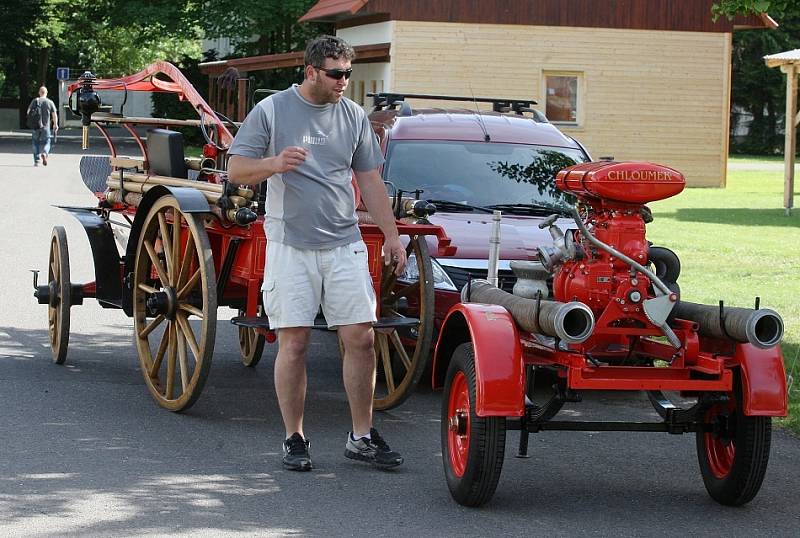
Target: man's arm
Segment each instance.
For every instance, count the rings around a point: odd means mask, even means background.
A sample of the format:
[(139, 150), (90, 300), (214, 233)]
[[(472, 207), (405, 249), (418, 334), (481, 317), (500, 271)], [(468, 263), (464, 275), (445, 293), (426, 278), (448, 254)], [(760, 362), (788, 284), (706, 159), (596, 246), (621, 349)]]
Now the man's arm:
[(406, 263), (406, 252), (400, 240), (395, 220), (384, 184), (377, 169), (367, 171), (355, 172), (355, 177), (361, 191), (361, 196), (374, 222), (378, 225), (385, 237), (384, 246), (384, 264), (389, 265), (396, 262), (395, 274), (401, 275)]
[(258, 159), (251, 158), (239, 155), (232, 155), (228, 162), (228, 176), (231, 182), (243, 185), (254, 185), (262, 182), (273, 175), (290, 171), (294, 169), (306, 160), (307, 150), (301, 147), (288, 147), (277, 156)]
[(59, 127), (58, 126), (58, 116), (54, 106), (52, 110), (51, 115), (52, 123), (53, 121), (54, 131), (58, 132)]

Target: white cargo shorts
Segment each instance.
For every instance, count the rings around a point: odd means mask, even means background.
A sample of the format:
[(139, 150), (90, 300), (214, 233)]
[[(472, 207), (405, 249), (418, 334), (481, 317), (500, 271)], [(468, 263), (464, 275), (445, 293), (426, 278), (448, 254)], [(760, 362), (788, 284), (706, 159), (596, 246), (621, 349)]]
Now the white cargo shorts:
[(313, 326), (320, 305), (329, 327), (376, 321), (376, 298), (369, 272), (367, 247), (361, 240), (337, 248), (314, 250), (300, 249), (275, 241), (268, 241), (264, 277), (262, 288), (264, 309), (272, 329)]

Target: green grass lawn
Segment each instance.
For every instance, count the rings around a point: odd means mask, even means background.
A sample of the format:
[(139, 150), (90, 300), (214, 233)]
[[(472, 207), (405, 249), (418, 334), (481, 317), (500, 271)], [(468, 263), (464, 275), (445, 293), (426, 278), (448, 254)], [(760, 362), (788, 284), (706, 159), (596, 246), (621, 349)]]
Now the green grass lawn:
[[(729, 159), (729, 163), (783, 163), (784, 159), (782, 155), (730, 155)], [(800, 162), (800, 159), (796, 159), (797, 162)]]
[[(762, 307), (774, 309), (782, 316), (785, 324), (785, 337), (782, 345), (787, 374), (793, 374), (795, 381), (791, 387), (789, 417), (779, 422), (800, 434), (800, 315), (800, 209), (788, 218), (783, 208), (783, 169), (774, 171), (729, 170), (726, 189), (687, 189), (677, 197), (650, 204), (655, 221), (648, 225), (648, 239), (655, 244), (670, 248), (680, 257), (682, 269), (679, 281), (682, 297), (689, 301), (716, 305), (721, 298), (729, 306), (752, 307), (756, 296), (760, 296)], [(746, 160), (731, 158), (738, 163)]]

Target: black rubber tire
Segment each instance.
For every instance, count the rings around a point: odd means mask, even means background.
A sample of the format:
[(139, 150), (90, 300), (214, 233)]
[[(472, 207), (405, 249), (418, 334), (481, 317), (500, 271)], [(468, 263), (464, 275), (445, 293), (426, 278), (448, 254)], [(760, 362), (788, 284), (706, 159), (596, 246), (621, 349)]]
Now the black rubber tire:
[[(731, 422), (725, 433), (712, 433), (699, 430), (696, 435), (697, 454), (702, 477), (709, 495), (720, 504), (731, 506), (741, 506), (752, 500), (760, 490), (768, 464), (771, 442), (771, 418), (760, 416), (744, 416), (742, 406), (740, 374), (736, 371), (735, 378), (734, 402), (729, 409), (712, 408), (706, 415), (706, 422), (712, 421), (715, 416), (727, 415)], [(722, 465), (726, 472), (720, 473), (719, 459), (724, 459), (714, 456), (717, 461), (716, 470), (709, 454), (714, 452), (713, 446), (727, 446), (732, 448), (732, 457), (727, 465)]]
[[(441, 435), (443, 464), (447, 484), (453, 498), (461, 505), (473, 507), (481, 506), (491, 499), (496, 489), (503, 466), (506, 434), (505, 417), (478, 417), (475, 411), (475, 399), (476, 395), (474, 351), (471, 343), (464, 343), (455, 350), (446, 375), (442, 405)], [(465, 468), (461, 477), (454, 469), (450, 456), (450, 428), (451, 420), (449, 409), (453, 379), (461, 372), (466, 379), (469, 397), (469, 430)]]

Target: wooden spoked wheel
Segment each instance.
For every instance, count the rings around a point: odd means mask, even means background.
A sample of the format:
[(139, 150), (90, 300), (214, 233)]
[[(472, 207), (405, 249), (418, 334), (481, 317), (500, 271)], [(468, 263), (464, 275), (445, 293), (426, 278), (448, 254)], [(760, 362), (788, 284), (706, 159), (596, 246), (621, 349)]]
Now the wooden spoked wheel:
[(164, 196), (156, 201), (146, 216), (137, 245), (134, 273), (133, 303), (135, 336), (140, 364), (147, 387), (159, 405), (173, 411), (182, 411), (191, 406), (200, 395), (210, 368), (215, 339), (217, 304), (215, 271), (209, 240), (200, 215), (182, 213), (176, 199), (171, 196)]
[(421, 321), (416, 328), (375, 329), (375, 350), (378, 374), (373, 408), (380, 410), (390, 409), (399, 405), (409, 397), (416, 387), (428, 362), (434, 329), (434, 285), (432, 264), (425, 236), (411, 236), (406, 249), (408, 264), (407, 270), (398, 278), (390, 268), (385, 268), (381, 279), (379, 318), (413, 317)]
[[(238, 330), (240, 353), (243, 364), (248, 367), (256, 367), (261, 358), (265, 344), (265, 337), (257, 333), (255, 329), (240, 326)], [(239, 310), (239, 316), (244, 316), (245, 314), (243, 310)]]
[(57, 365), (65, 362), (68, 348), (70, 325), (71, 290), (68, 248), (66, 233), (63, 227), (58, 226), (53, 228), (50, 246), (48, 269), (48, 282), (50, 297), (48, 309), (48, 330), (53, 360)]

